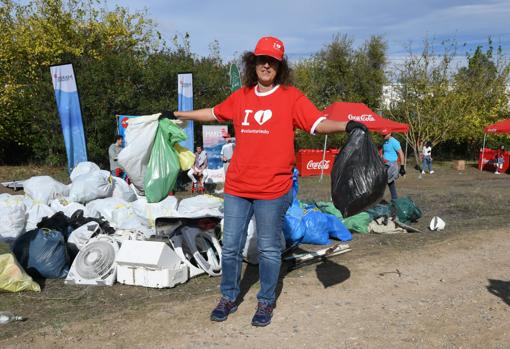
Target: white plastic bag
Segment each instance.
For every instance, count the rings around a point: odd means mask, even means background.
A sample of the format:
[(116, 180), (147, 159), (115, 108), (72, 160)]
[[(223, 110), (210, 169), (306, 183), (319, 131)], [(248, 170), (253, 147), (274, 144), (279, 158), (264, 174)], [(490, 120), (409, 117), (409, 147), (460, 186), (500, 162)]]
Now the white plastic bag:
[(89, 202), (86, 207), (85, 216), (98, 218), (101, 216), (108, 221), (111, 226), (116, 229), (125, 229), (141, 231), (147, 230), (143, 220), (135, 214), (131, 204), (120, 198), (110, 197), (112, 198), (99, 199)]
[(172, 196), (168, 196), (163, 200), (157, 203), (148, 203), (145, 197), (140, 198), (136, 201), (132, 203), (133, 211), (143, 220), (144, 224), (150, 227), (155, 227), (155, 219), (159, 217), (172, 217), (176, 216), (177, 212), (176, 210), (177, 206), (177, 199)]
[(210, 195), (200, 195), (184, 199), (180, 202), (178, 207), (177, 214), (180, 217), (203, 217), (207, 216), (218, 217), (223, 217), (222, 209), (223, 205), (223, 199)]
[(122, 149), (118, 156), (118, 163), (126, 172), (139, 193), (144, 193), (144, 178), (146, 170), (150, 157), (155, 136), (158, 126), (158, 120), (161, 114), (153, 114), (129, 119), (125, 135), (126, 147)]
[(26, 232), (37, 228), (37, 224), (45, 217), (51, 217), (56, 212), (47, 205), (43, 204), (34, 204), (28, 211), (28, 216), (26, 226)]
[(25, 231), (25, 227), (27, 219), (26, 207), (23, 201), (23, 197), (19, 195), (0, 194), (0, 238), (15, 238)]
[(34, 200), (27, 195), (26, 195), (24, 196), (23, 197), (23, 201), (26, 207), (27, 211), (33, 206), (34, 202)]
[(83, 161), (78, 164), (72, 171), (70, 175), (71, 182), (75, 180), (74, 179), (81, 175), (87, 174), (91, 172), (99, 171), (100, 167), (96, 164), (92, 162), (87, 161)]
[(124, 200), (120, 198), (109, 197), (109, 198), (98, 199), (91, 201), (86, 205), (86, 209), (84, 215), (87, 217), (91, 217), (98, 218), (101, 216), (109, 222), (111, 222), (112, 218), (112, 214), (113, 210), (118, 209), (122, 209), (128, 207), (129, 203)]
[(57, 212), (60, 211), (64, 213), (67, 217), (71, 217), (77, 210), (81, 210), (85, 211), (85, 206), (79, 203), (70, 201), (70, 199), (65, 197), (60, 197), (62, 198), (55, 199), (51, 201), (50, 200), (49, 206), (54, 210)]
[(89, 222), (72, 231), (68, 239), (68, 244), (77, 249), (80, 250), (82, 249), (91, 237), (99, 229), (99, 223), (95, 222)]
[(128, 202), (132, 202), (137, 200), (137, 198), (136, 194), (126, 182), (122, 178), (116, 177), (112, 177), (114, 184), (113, 192), (111, 197), (115, 197), (120, 198)]
[(85, 203), (100, 198), (111, 197), (113, 190), (113, 180), (111, 175), (108, 171), (100, 170), (76, 177), (71, 186), (69, 197), (71, 201)]
[(67, 196), (69, 193), (69, 186), (57, 181), (49, 176), (36, 176), (32, 177), (24, 182), (24, 190), (26, 194), (38, 203), (48, 204), (50, 200), (57, 198), (60, 196)]

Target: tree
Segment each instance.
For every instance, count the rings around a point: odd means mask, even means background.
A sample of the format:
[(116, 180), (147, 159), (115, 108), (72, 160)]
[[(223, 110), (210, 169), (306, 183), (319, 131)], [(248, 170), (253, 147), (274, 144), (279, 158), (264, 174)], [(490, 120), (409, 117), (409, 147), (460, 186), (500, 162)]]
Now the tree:
[(494, 49), (492, 45), (492, 41), (489, 39), (487, 51), (483, 52), (482, 46), (477, 46), (473, 54), (467, 54), (467, 66), (460, 68), (454, 76), (455, 90), (458, 94), (464, 95), (471, 102), (464, 111), (463, 121), (455, 131), (451, 134), (453, 139), (470, 143), (477, 142), (481, 139), (484, 126), (495, 122), (499, 120), (504, 116), (508, 115), (509, 98), (507, 88), (508, 79), (510, 71), (510, 65), (505, 59), (501, 47), (498, 47), (496, 57), (494, 57)]
[[(5, 152), (0, 155), (2, 160), (19, 162), (28, 159), (61, 165), (65, 160), (62, 137), (54, 137), (61, 132), (49, 72), (49, 65), (65, 62), (73, 62), (78, 80), (78, 86), (82, 99), (83, 119), (92, 160), (97, 160), (104, 142), (97, 143), (97, 139), (113, 138), (105, 135), (106, 128), (115, 125), (112, 115), (108, 114), (115, 105), (107, 97), (112, 89), (127, 105), (135, 100), (130, 92), (137, 92), (126, 81), (137, 79), (121, 80), (127, 76), (122, 70), (134, 71), (143, 64), (144, 55), (158, 45), (152, 21), (146, 19), (142, 13), (129, 13), (126, 9), (118, 7), (112, 12), (98, 7), (96, 2), (72, 0), (34, 0), (23, 6), (8, 0), (2, 0), (0, 11), (0, 111), (0, 148)], [(125, 90), (127, 95), (121, 95), (119, 91)]]
[(435, 54), (429, 41), (425, 39), (423, 52), (419, 55), (415, 55), (410, 52), (404, 62), (396, 66), (393, 78), (393, 91), (395, 95), (387, 111), (393, 118), (410, 124), (410, 130), (406, 137), (413, 150), (416, 160), (425, 140), (431, 141), (433, 146), (447, 142), (465, 143), (465, 148), (472, 152), (478, 147), (483, 131), (483, 126), (489, 124), (508, 111), (508, 95), (506, 88), (510, 66), (504, 61), (501, 49), (498, 49), (498, 62), (493, 62), (491, 44), (489, 40), (489, 48), (485, 54), (479, 46), (472, 55), (467, 55), (468, 65), (459, 69), (452, 64), (456, 51), (456, 42), (443, 42), (441, 55)]
[(395, 67), (393, 90), (395, 96), (386, 112), (394, 119), (408, 123), (410, 128), (405, 138), (413, 150), (416, 161), (418, 161), (420, 150), (424, 142), (430, 141), (433, 146), (448, 139), (462, 121), (463, 113), (469, 101), (462, 95), (456, 93), (451, 76), (451, 63), (455, 51), (451, 50), (454, 46), (443, 45), (444, 51), (440, 56), (435, 54), (429, 41), (425, 40), (423, 49), (420, 55), (415, 55), (410, 51), (409, 55), (404, 62)]
[[(379, 109), (383, 85), (386, 80), (384, 71), (386, 64), (386, 44), (380, 36), (373, 36), (357, 49), (353, 48), (353, 40), (347, 36), (336, 35), (328, 45), (309, 59), (297, 63), (294, 67), (294, 84), (299, 88), (321, 109), (336, 101), (362, 102), (375, 109)], [(314, 137), (299, 131), (296, 135), (297, 143), (302, 147), (322, 147), (322, 138)], [(341, 134), (330, 136), (331, 143), (336, 145), (341, 143), (345, 135)]]

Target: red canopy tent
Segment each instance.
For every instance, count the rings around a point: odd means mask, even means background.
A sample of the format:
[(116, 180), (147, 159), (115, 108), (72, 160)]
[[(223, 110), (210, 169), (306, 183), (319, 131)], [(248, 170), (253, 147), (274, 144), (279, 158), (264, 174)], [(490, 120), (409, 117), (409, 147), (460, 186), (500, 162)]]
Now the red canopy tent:
[(506, 119), (493, 124), (489, 125), (484, 128), (484, 138), (483, 142), (481, 158), (479, 161), (479, 168), (481, 172), (483, 168), (486, 138), (488, 133), (490, 134), (501, 133), (510, 133), (510, 119)]
[(382, 132), (388, 131), (400, 133), (407, 133), (409, 130), (409, 125), (384, 118), (373, 111), (369, 107), (362, 103), (338, 102), (334, 102), (324, 110), (325, 115), (328, 119), (347, 122), (351, 120), (360, 122), (366, 125), (369, 130), (381, 133)]
[(484, 133), (510, 133), (510, 119), (506, 119), (493, 124), (489, 125), (484, 128)]

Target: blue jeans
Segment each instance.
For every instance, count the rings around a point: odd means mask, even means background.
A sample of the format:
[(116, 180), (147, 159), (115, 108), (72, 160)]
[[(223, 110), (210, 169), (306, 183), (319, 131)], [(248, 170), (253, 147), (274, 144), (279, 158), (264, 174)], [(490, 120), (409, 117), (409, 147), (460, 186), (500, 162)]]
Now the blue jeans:
[(399, 169), (398, 164), (395, 160), (395, 162), (386, 162), (385, 164), (388, 177), (388, 185), (392, 200), (396, 200), (398, 197), (396, 186), (396, 181), (399, 177)]
[(424, 156), (422, 162), (422, 171), (427, 171), (430, 173), (431, 170), (432, 172), (432, 161), (431, 156)]
[(276, 300), (276, 289), (280, 273), (282, 248), (281, 241), (281, 234), (284, 217), (292, 199), (292, 191), (289, 192), (276, 199), (268, 200), (249, 199), (226, 194), (224, 196), (224, 226), (222, 256), (222, 277), (220, 289), (223, 297), (231, 301), (235, 301), (240, 292), (240, 282), (243, 256), (242, 252), (246, 242), (248, 225), (251, 218), (255, 213), (257, 236), (257, 244), (259, 252), (259, 266), (260, 290), (257, 296), (258, 301), (273, 305)]

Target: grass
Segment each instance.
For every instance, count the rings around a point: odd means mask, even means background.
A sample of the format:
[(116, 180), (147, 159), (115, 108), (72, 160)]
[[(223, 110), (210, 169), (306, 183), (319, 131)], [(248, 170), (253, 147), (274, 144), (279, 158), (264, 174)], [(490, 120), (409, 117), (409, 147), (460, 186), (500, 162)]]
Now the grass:
[(0, 181), (5, 181), (24, 180), (34, 176), (41, 176), (46, 175), (50, 176), (59, 181), (65, 184), (69, 184), (69, 175), (66, 168), (62, 167), (57, 167), (34, 165), (27, 165), (25, 166), (0, 166)]

